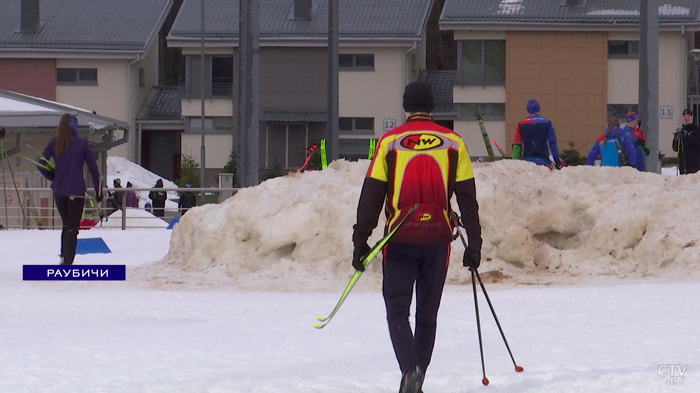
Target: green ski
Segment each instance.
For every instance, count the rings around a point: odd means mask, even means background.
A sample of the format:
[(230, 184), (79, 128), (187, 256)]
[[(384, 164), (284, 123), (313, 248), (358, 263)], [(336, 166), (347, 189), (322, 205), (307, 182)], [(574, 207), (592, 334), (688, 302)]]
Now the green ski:
[[(417, 209), (419, 205), (415, 204), (393, 230), (389, 232), (386, 236), (377, 242), (363, 261), (363, 266), (367, 267), (375, 256), (380, 253), (382, 249), (390, 240), (393, 236), (401, 227), (409, 216)], [(318, 317), (316, 318), (323, 323), (314, 324), (315, 328), (320, 329), (326, 326), (331, 320), (340, 308), (356, 283), (359, 279), (363, 272), (356, 270), (346, 287), (335, 307), (327, 317)]]
[[(26, 159), (32, 163), (45, 169), (50, 172), (56, 170), (51, 166), (49, 166), (42, 164), (27, 157), (24, 158)], [(47, 161), (48, 164), (51, 165), (51, 163)]]
[(481, 132), (487, 151), (490, 161), (495, 161), (495, 157), (488, 134), (487, 133), (484, 126), (484, 122), (480, 114), (477, 111), (476, 116)]

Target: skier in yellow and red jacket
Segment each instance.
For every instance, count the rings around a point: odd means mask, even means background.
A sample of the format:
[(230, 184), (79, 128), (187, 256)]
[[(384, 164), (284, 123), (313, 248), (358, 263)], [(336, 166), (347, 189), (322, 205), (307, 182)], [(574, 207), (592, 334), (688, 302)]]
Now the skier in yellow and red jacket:
[[(385, 231), (394, 227), (415, 204), (419, 205), (383, 250), (383, 291), (391, 340), (402, 373), (401, 392), (409, 393), (420, 392), (425, 372), (430, 362), (436, 334), (437, 316), (447, 272), (453, 228), (450, 216), (451, 211), (450, 198), (455, 194), (468, 239), (468, 247), (463, 256), (463, 264), (471, 269), (478, 269), (482, 244), (473, 168), (465, 143), (458, 134), (435, 123), (430, 114), (434, 106), (430, 84), (415, 82), (406, 86), (403, 98), (403, 106), (408, 118), (405, 124), (387, 132), (380, 140), (363, 185), (357, 211), (357, 222), (354, 226), (353, 241), (353, 267), (363, 272), (362, 258), (371, 250), (366, 241), (378, 222), (379, 215), (386, 202), (387, 227)], [(415, 286), (416, 296), (415, 333), (410, 329), (409, 311)]]

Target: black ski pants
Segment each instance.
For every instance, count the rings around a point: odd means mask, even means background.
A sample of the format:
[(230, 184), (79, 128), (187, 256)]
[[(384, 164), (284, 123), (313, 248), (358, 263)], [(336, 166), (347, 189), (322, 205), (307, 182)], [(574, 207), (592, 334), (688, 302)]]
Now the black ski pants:
[(61, 237), (61, 254), (64, 264), (72, 264), (74, 260), (77, 244), (77, 240), (79, 225), (82, 215), (84, 204), (84, 198), (75, 198), (72, 200), (68, 197), (55, 195), (54, 198), (56, 206), (63, 223)]
[[(425, 372), (431, 360), (436, 335), (437, 317), (447, 273), (450, 249), (449, 245), (430, 246), (389, 243), (384, 252), (383, 275), (383, 295), (385, 301), (390, 338), (402, 373), (413, 369), (417, 366)], [(416, 298), (415, 334), (412, 332), (409, 317), (414, 287), (415, 283)]]

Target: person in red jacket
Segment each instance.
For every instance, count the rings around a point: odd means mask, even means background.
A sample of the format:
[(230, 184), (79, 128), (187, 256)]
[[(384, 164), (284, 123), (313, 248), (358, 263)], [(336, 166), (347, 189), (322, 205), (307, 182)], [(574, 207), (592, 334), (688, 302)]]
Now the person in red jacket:
[[(370, 250), (367, 241), (377, 223), (385, 202), (387, 219), (385, 232), (394, 228), (415, 204), (419, 205), (383, 250), (383, 295), (386, 307), (389, 332), (402, 375), (400, 393), (420, 393), (426, 370), (430, 363), (435, 340), (438, 310), (446, 278), (453, 229), (450, 217), (451, 212), (450, 199), (455, 194), (469, 243), (463, 257), (463, 265), (475, 269), (479, 266), (482, 243), (473, 167), (463, 139), (456, 133), (435, 123), (430, 114), (434, 106), (430, 84), (415, 82), (406, 86), (403, 98), (403, 106), (407, 116), (407, 123), (387, 132), (379, 141), (362, 188), (357, 210), (357, 222), (353, 228), (353, 268), (364, 272), (363, 258)], [(409, 322), (409, 311), (415, 286), (416, 296), (415, 333)]]

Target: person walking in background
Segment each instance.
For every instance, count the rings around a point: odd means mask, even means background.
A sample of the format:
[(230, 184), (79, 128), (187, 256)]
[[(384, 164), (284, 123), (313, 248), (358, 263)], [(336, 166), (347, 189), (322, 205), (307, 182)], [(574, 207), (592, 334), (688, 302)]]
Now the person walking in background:
[[(82, 167), (87, 164), (95, 189), (97, 202), (102, 201), (102, 194), (100, 184), (100, 176), (93, 152), (90, 147), (87, 139), (78, 136), (79, 125), (76, 117), (69, 114), (64, 114), (59, 121), (57, 136), (51, 139), (40, 158), (36, 167), (45, 178), (52, 182), (51, 187), (53, 191), (55, 204), (62, 221), (61, 244), (61, 265), (73, 265), (77, 243), (77, 237), (85, 200), (86, 186)], [(47, 168), (52, 157), (55, 163), (55, 170), (50, 172)]]
[[(164, 213), (165, 205), (167, 198), (167, 192), (163, 191), (149, 191), (149, 199), (151, 199), (152, 203), (153, 214), (157, 217), (164, 218)], [(153, 188), (163, 188), (163, 180), (159, 178)]]
[[(195, 194), (191, 191), (186, 191), (181, 194), (178, 204), (178, 209), (183, 216), (188, 210), (196, 205), (196, 198)], [(191, 188), (191, 184), (187, 183), (185, 186), (187, 189)]]
[(629, 112), (626, 117), (627, 124), (623, 129), (623, 131), (633, 144), (635, 148), (635, 163), (634, 167), (640, 171), (645, 172), (646, 168), (645, 159), (650, 153), (649, 147), (644, 133), (640, 126), (641, 122), (637, 113), (633, 112)]
[(691, 174), (700, 171), (700, 130), (694, 122), (694, 115), (692, 109), (685, 109), (683, 112), (683, 124), (674, 134), (672, 145), (673, 150), (678, 153), (678, 168), (680, 174)]
[[(391, 342), (402, 373), (400, 393), (420, 393), (425, 373), (430, 363), (435, 341), (438, 311), (446, 278), (453, 226), (449, 218), (451, 212), (450, 199), (455, 194), (467, 233), (469, 245), (463, 256), (463, 264), (471, 268), (479, 267), (482, 241), (473, 169), (464, 141), (456, 132), (435, 124), (430, 114), (434, 106), (430, 84), (415, 82), (406, 86), (403, 98), (403, 106), (407, 115), (407, 123), (387, 132), (380, 140), (363, 185), (357, 209), (357, 222), (353, 228), (353, 267), (359, 271), (364, 271), (363, 259), (370, 250), (367, 240), (378, 223), (379, 216), (386, 200), (387, 225), (385, 232), (393, 228), (416, 203), (420, 205), (383, 250), (383, 293)], [(416, 295), (415, 335), (409, 321), (409, 311), (415, 286)]]
[[(122, 209), (122, 205), (124, 200), (124, 191), (114, 191), (114, 195), (111, 199), (111, 203), (112, 211), (110, 214)], [(122, 188), (120, 177), (113, 180), (113, 188)]]
[(607, 127), (602, 136), (598, 137), (594, 145), (588, 155), (586, 165), (594, 165), (597, 159), (601, 158), (601, 166), (611, 166), (615, 167), (628, 166), (635, 166), (636, 160), (636, 152), (630, 136), (625, 133), (620, 127), (620, 121), (616, 118), (609, 118)]
[[(520, 122), (516, 127), (512, 158), (519, 159), (522, 154), (522, 159), (540, 165), (561, 167), (561, 164), (557, 142), (556, 133), (551, 121), (539, 115), (540, 110), (540, 106), (537, 100), (532, 99), (528, 101), (526, 109), (530, 115)], [(552, 158), (550, 160), (549, 152), (551, 151)]]
[(133, 190), (128, 190), (134, 187), (133, 186), (131, 182), (127, 182), (126, 201), (125, 199), (126, 207), (129, 208), (137, 208), (138, 206), (138, 198), (136, 194)]

